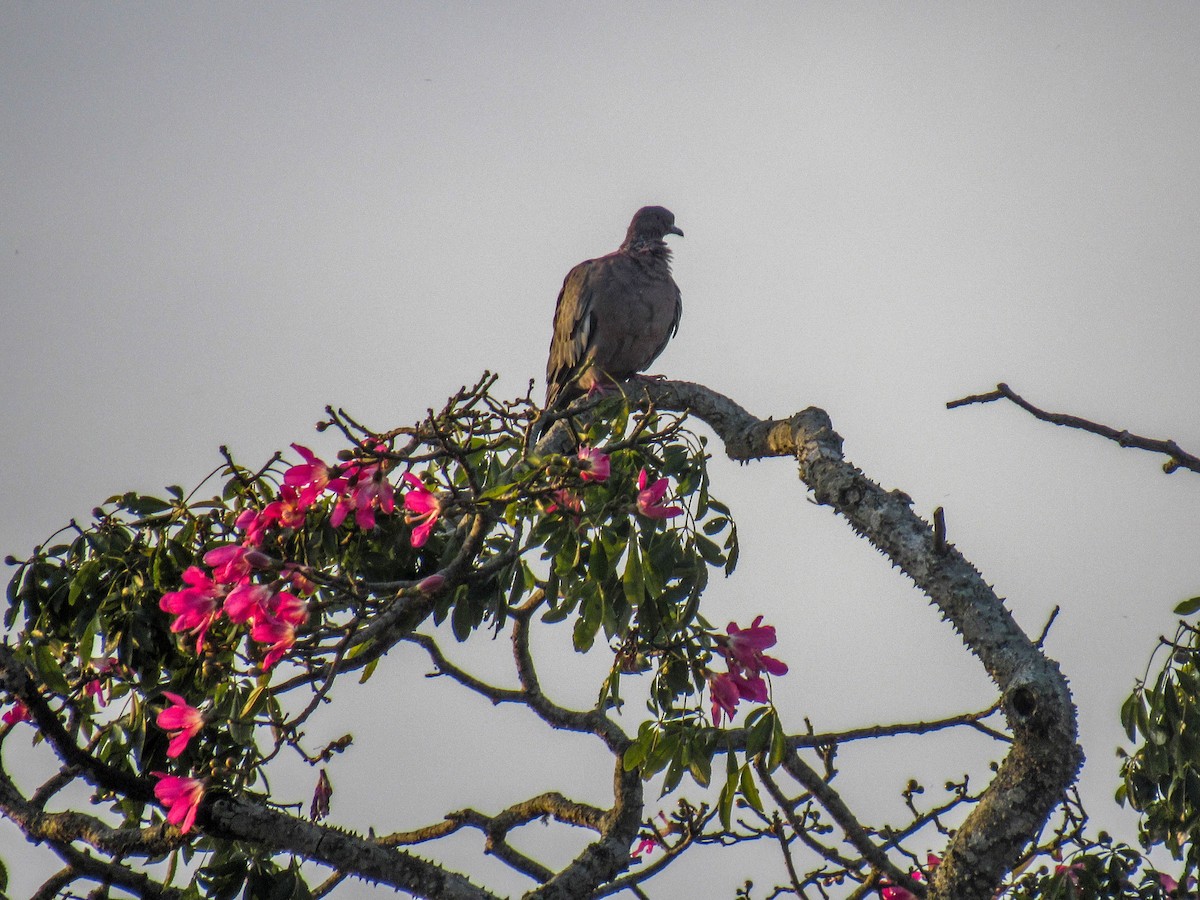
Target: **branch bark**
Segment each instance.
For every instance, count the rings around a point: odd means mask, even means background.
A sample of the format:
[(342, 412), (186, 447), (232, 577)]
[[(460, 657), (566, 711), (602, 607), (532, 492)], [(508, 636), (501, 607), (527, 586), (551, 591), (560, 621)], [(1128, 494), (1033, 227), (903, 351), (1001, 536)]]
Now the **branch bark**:
[(812, 490), (815, 500), (845, 518), (854, 530), (889, 557), (928, 596), (957, 631), (1000, 690), (1002, 708), (1014, 739), (996, 776), (954, 838), (930, 883), (929, 897), (987, 900), (1071, 786), (1084, 757), (1077, 743), (1076, 714), (1067, 682), (1060, 670), (1020, 628), (998, 596), (956, 548), (940, 539), (934, 528), (911, 510), (911, 498), (899, 491), (886, 491), (843, 458), (842, 442), (825, 411), (810, 407), (786, 419), (759, 419), (728, 398), (699, 384), (663, 381), (642, 383), (648, 403), (664, 410), (688, 412), (708, 424), (723, 441), (729, 458), (739, 461), (794, 455), (799, 465), (799, 477)]

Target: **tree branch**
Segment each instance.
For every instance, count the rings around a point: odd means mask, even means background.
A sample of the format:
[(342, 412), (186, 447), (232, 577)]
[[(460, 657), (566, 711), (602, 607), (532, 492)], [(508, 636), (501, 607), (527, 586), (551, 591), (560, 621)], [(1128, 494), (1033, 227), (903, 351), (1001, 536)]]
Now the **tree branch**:
[(999, 383), (995, 391), (966, 397), (946, 403), (947, 410), (969, 405), (986, 403), (1002, 399), (1007, 399), (1040, 420), (1057, 425), (1081, 430), (1100, 436), (1125, 448), (1135, 448), (1168, 456), (1162, 468), (1169, 475), (1181, 467), (1200, 474), (1200, 458), (1182, 450), (1175, 441), (1150, 438), (1133, 434), (1126, 430), (1119, 430), (1072, 415), (1045, 411), (1031, 404), (1003, 383)]
[(911, 510), (911, 500), (900, 491), (887, 492), (844, 459), (841, 439), (824, 411), (812, 407), (783, 420), (759, 420), (730, 399), (699, 385), (683, 382), (643, 382), (646, 398), (660, 409), (689, 412), (715, 429), (731, 459), (745, 461), (772, 456), (795, 456), (800, 476), (820, 504), (829, 506), (902, 569), (950, 621), (998, 687), (1014, 743), (991, 784), (955, 836), (931, 882), (930, 897), (987, 900), (1063, 796), (1082, 763), (1075, 712), (1067, 683), (1059, 668), (1025, 635), (1001, 600), (966, 559)]

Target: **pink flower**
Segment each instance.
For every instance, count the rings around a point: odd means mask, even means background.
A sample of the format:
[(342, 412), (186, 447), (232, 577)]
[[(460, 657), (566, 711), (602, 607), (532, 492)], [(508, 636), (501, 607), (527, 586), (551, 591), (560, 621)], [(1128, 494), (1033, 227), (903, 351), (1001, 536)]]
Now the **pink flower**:
[(774, 626), (760, 626), (763, 616), (759, 615), (749, 628), (741, 629), (734, 622), (730, 622), (727, 628), (728, 637), (717, 641), (723, 644), (723, 652), (731, 668), (738, 666), (748, 674), (756, 674), (764, 670), (773, 675), (784, 675), (789, 670), (786, 664), (776, 659), (764, 655), (762, 651), (776, 645), (776, 635)]
[(257, 620), (257, 618), (267, 615), (267, 603), (274, 592), (269, 585), (246, 582), (233, 589), (224, 601), (223, 611), (232, 622), (239, 624)]
[(339, 527), (350, 511), (354, 511), (357, 525), (364, 530), (375, 528), (375, 510), (390, 514), (394, 508), (394, 488), (386, 478), (381, 464), (375, 464), (353, 469), (345, 487), (329, 519), (334, 528)]
[(577, 521), (582, 511), (582, 500), (578, 495), (567, 489), (560, 489), (553, 492), (553, 502), (546, 505), (546, 513), (551, 514), (561, 510), (572, 515)]
[(98, 675), (93, 675), (83, 684), (84, 695), (93, 697), (97, 706), (102, 708), (106, 706), (107, 700), (104, 695), (103, 690), (103, 683)]
[(163, 696), (172, 704), (159, 712), (156, 718), (156, 725), (168, 733), (171, 739), (168, 746), (167, 755), (171, 758), (176, 758), (182, 754), (190, 740), (202, 731), (204, 724), (203, 715), (199, 710), (189, 705), (183, 697), (177, 694), (164, 691)]
[(1187, 880), (1187, 885), (1186, 889), (1182, 889), (1178, 881), (1171, 876), (1165, 873), (1156, 873), (1160, 884), (1165, 893), (1169, 896), (1187, 897), (1193, 895), (1186, 892), (1195, 889), (1197, 881), (1195, 877), (1189, 877)]
[[(916, 900), (916, 895), (901, 886), (893, 886), (885, 881), (880, 893), (883, 900)], [(941, 862), (941, 858), (934, 854), (927, 854), (927, 868), (932, 872)], [(914, 870), (909, 874), (912, 879), (919, 882), (924, 881), (924, 875), (918, 870)]]
[(371, 477), (361, 478), (355, 491), (356, 522), (361, 529), (370, 530), (376, 526), (375, 509), (390, 515), (394, 508), (394, 487), (385, 477), (381, 467), (374, 466), (364, 470), (364, 474)]
[(611, 470), (610, 457), (602, 451), (582, 445), (578, 451), (577, 456), (582, 465), (580, 476), (584, 481), (603, 482), (609, 478)]
[(154, 776), (160, 779), (154, 789), (155, 797), (168, 810), (167, 821), (180, 827), (181, 833), (186, 833), (193, 827), (199, 806), (205, 791), (204, 780), (169, 775), (159, 772), (153, 772)]
[(731, 722), (735, 716), (737, 705), (741, 698), (740, 690), (730, 673), (709, 673), (708, 682), (712, 706), (712, 716), (714, 725), (720, 726), (723, 712)]
[(1064, 875), (1072, 885), (1078, 886), (1079, 880), (1078, 872), (1082, 871), (1085, 867), (1083, 863), (1068, 864), (1059, 864), (1055, 866), (1054, 875)]
[(262, 665), (264, 671), (269, 671), (291, 649), (295, 641), (295, 626), (288, 621), (266, 617), (255, 622), (251, 630), (251, 638), (257, 642), (270, 645), (264, 657)]
[(193, 566), (184, 571), (181, 579), (190, 586), (181, 590), (164, 594), (159, 605), (162, 610), (177, 617), (170, 627), (173, 633), (187, 632), (196, 635), (196, 653), (201, 653), (207, 631), (220, 612), (220, 602), (224, 594), (224, 589), (215, 584), (200, 568)]
[(238, 516), (235, 521), (235, 528), (243, 532), (244, 536), (243, 544), (248, 547), (258, 548), (262, 546), (269, 523), (261, 518), (258, 510), (251, 508), (246, 508)]
[(415, 549), (425, 545), (442, 512), (441, 502), (437, 496), (433, 494), (417, 476), (410, 472), (404, 475), (404, 480), (412, 487), (404, 496), (404, 506), (407, 512), (405, 521), (411, 526), (415, 524), (411, 536), (411, 544)]
[(268, 504), (258, 516), (258, 524), (264, 527), (274, 523), (285, 529), (298, 529), (304, 525), (307, 506), (302, 503), (300, 494), (292, 487), (285, 484), (280, 491), (280, 498)]
[(299, 489), (299, 504), (301, 509), (307, 509), (326, 488), (340, 496), (346, 488), (346, 479), (333, 477), (336, 470), (327, 465), (306, 447), (293, 443), (291, 447), (305, 459), (305, 463), (292, 466), (284, 474), (284, 485)]
[(652, 819), (650, 825), (653, 830), (650, 834), (644, 833), (632, 854), (632, 858), (637, 858), (644, 854), (648, 855), (657, 847), (668, 848), (663, 836), (680, 833), (682, 829), (678, 822), (669, 821), (663, 812), (659, 811), (656, 816), (663, 824), (661, 829)]
[(330, 518), (330, 523), (333, 528), (338, 528), (345, 519), (349, 512), (355, 510), (355, 495), (348, 493), (340, 496), (332, 511)]
[(637, 858), (644, 854), (648, 855), (654, 851), (660, 844), (660, 839), (656, 836), (648, 835), (642, 837), (631, 854), (632, 858)]
[(661, 501), (668, 487), (668, 479), (662, 478), (649, 485), (648, 472), (644, 468), (639, 472), (638, 483), (637, 508), (642, 515), (654, 519), (667, 519), (682, 514), (683, 508), (676, 506), (663, 506)]
[[(239, 582), (250, 575), (253, 570), (267, 567), (270, 563), (270, 557), (253, 547), (242, 544), (226, 544), (212, 549), (204, 554), (203, 562), (214, 569), (212, 578), (216, 583), (227, 584)], [(258, 519), (260, 514), (255, 514)]]
[(32, 720), (32, 715), (27, 705), (21, 699), (16, 699), (12, 708), (7, 711), (0, 719), (7, 725), (14, 725), (18, 723)]
[(308, 615), (307, 603), (298, 597), (286, 591), (279, 591), (268, 600), (266, 609), (269, 615), (297, 627), (307, 621)]
[(281, 574), (298, 593), (305, 595), (311, 595), (317, 590), (317, 584), (308, 576), (307, 571), (303, 567), (290, 563), (283, 566)]
[(729, 676), (737, 688), (741, 699), (759, 703), (766, 703), (769, 699), (769, 692), (765, 681), (759, 673), (755, 673), (745, 676), (735, 671), (730, 671)]

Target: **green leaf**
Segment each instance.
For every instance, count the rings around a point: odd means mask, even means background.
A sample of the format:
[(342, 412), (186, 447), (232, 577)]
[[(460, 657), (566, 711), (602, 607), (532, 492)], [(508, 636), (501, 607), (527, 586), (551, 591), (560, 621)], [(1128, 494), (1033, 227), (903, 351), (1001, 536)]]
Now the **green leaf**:
[(1174, 609), (1175, 614), (1181, 616), (1189, 616), (1200, 610), (1200, 595), (1181, 602)]
[(91, 590), (97, 581), (102, 570), (102, 565), (99, 560), (92, 559), (80, 566), (71, 582), (71, 586), (68, 595), (68, 605), (75, 607), (81, 594)]
[(41, 681), (52, 692), (65, 697), (69, 692), (69, 686), (58, 661), (47, 645), (40, 644), (35, 647), (33, 659), (34, 667)]
[(623, 767), (626, 772), (631, 771), (641, 766), (646, 759), (649, 748), (650, 741), (646, 740), (641, 736), (627, 748), (623, 756)]
[(359, 678), (359, 683), (362, 684), (366, 683), (371, 677), (375, 671), (379, 662), (379, 658), (377, 657), (369, 662), (364, 668)]
[(711, 756), (704, 752), (701, 752), (694, 755), (689, 764), (689, 770), (696, 783), (703, 787), (708, 787), (711, 781), (711, 771), (712, 765)]
[(573, 631), (573, 639), (576, 650), (580, 652), (587, 652), (593, 644), (597, 633), (602, 621), (602, 601), (597, 595), (593, 594), (584, 598), (580, 608), (580, 612)]
[(760, 708), (755, 710), (752, 716), (756, 713), (764, 713), (756, 717), (753, 723), (748, 715), (746, 723), (748, 730), (746, 749), (746, 757), (751, 758), (756, 757), (768, 747), (773, 735), (773, 715), (769, 710), (765, 711)]
[(1128, 697), (1121, 706), (1120, 713), (1120, 721), (1123, 726), (1130, 741), (1135, 741), (1137, 732), (1136, 712), (1136, 708), (1140, 701), (1140, 695), (1136, 692)]
[(727, 773), (727, 779), (718, 798), (718, 807), (719, 815), (723, 828), (728, 832), (732, 827), (732, 812), (737, 792), (737, 773), (736, 766), (732, 752), (726, 758), (734, 767), (732, 772)]
[(751, 766), (748, 764), (742, 768), (740, 779), (740, 791), (742, 795), (751, 806), (757, 811), (761, 813), (763, 810), (763, 806), (753, 775)]
[(623, 575), (622, 582), (626, 597), (631, 606), (640, 606), (644, 597), (643, 571), (639, 554), (637, 541), (633, 540), (628, 543), (628, 557)]
[(502, 483), (491, 488), (483, 492), (478, 499), (481, 501), (490, 501), (498, 499), (505, 494), (511, 491), (514, 487), (514, 483)]
[(248, 697), (238, 715), (238, 718), (244, 719), (251, 718), (260, 711), (266, 696), (267, 684), (258, 684)]
[(695, 545), (697, 550), (705, 561), (714, 566), (721, 566), (725, 561), (720, 549), (713, 541), (702, 535), (697, 534), (695, 537)]
[(767, 760), (767, 770), (773, 772), (782, 762), (788, 751), (787, 739), (779, 716), (772, 711), (771, 719), (772, 723), (772, 738), (770, 750)]

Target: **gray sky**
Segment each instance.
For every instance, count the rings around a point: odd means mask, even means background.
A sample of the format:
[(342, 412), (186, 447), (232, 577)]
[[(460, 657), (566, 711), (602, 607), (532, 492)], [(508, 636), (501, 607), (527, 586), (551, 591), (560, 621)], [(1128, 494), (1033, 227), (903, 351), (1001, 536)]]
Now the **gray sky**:
[[(542, 373), (557, 289), (572, 264), (615, 248), (637, 206), (666, 204), (688, 236), (673, 243), (685, 308), (680, 334), (655, 366), (664, 375), (704, 382), (765, 417), (817, 404), (830, 412), (852, 460), (925, 513), (944, 505), (951, 537), (1035, 633), (1056, 603), (1063, 609), (1047, 645), (1073, 682), (1088, 760), (1083, 782), (1093, 819), (1129, 837), (1129, 818), (1115, 812), (1117, 710), (1179, 600), (1200, 592), (1200, 478), (1162, 475), (1155, 459), (1044, 425), (1000, 405), (946, 412), (944, 402), (1007, 381), (1034, 401), (1200, 449), (1198, 329), (1200, 170), (1200, 8), (1193, 4), (496, 4), (5, 4), (0, 7), (0, 417), (1, 551), (23, 555), (58, 526), (118, 491), (194, 484), (219, 463), (219, 443), (252, 464), (295, 439), (328, 448), (310, 429), (330, 402), (381, 428), (409, 422), (487, 367), (511, 393)], [(914, 589), (828, 512), (808, 504), (786, 460), (741, 468), (718, 462), (715, 492), (732, 503), (742, 528), (743, 566), (705, 600), (713, 621), (764, 615), (780, 629), (779, 655), (793, 666), (775, 694), (788, 722), (826, 729), (985, 707), (994, 696), (979, 667)], [(549, 786), (477, 773), (473, 745), (422, 745), (462, 715), (496, 715), (436, 685), (410, 694), (402, 678), (425, 667), (395, 653), (362, 693), (338, 697), (349, 719), (383, 709), (396, 723), (374, 737), (362, 726), (352, 760), (333, 771), (335, 820), (384, 830), (426, 824), (459, 805), (499, 806)], [(965, 739), (931, 753), (896, 743), (845, 755), (841, 789), (890, 812), (909, 773), (936, 784), (969, 770), (983, 780), (992, 749)], [(497, 768), (529, 756), (526, 718), (486, 719)], [(537, 760), (588, 800), (604, 802), (609, 778), (571, 775), (569, 761)], [(751, 868), (714, 862), (704, 876), (727, 897)], [(0, 850), (11, 862), (23, 843), (5, 825)], [(27, 895), (37, 877), (15, 871), (14, 896)], [(430, 754), (464, 768), (414, 770)], [(603, 664), (561, 657), (563, 675)]]

